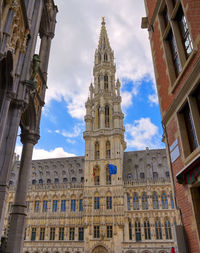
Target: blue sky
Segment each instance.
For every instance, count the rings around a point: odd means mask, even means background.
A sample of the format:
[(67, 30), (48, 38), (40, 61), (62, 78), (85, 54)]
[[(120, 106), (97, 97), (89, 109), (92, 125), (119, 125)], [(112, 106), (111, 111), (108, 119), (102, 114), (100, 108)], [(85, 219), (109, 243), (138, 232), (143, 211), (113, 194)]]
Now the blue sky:
[[(46, 103), (43, 112), (41, 122), (41, 137), (34, 150), (33, 159), (79, 155), (84, 155), (84, 141), (82, 136), (85, 127), (83, 119), (85, 113), (85, 109), (84, 105), (88, 95), (90, 82), (93, 81), (92, 73), (94, 58), (94, 53), (98, 43), (101, 25), (101, 17), (105, 16), (107, 30), (111, 46), (114, 51), (116, 66), (116, 78), (119, 78), (122, 84), (121, 90), (122, 100), (122, 108), (125, 115), (124, 122), (126, 130), (127, 151), (145, 149), (145, 147), (154, 148), (165, 147), (161, 141), (162, 135), (160, 112), (156, 93), (152, 60), (147, 31), (140, 28), (141, 18), (146, 15), (143, 0), (117, 0), (113, 1), (105, 0), (69, 0), (65, 1), (61, 0), (55, 0), (59, 10), (57, 18), (56, 33), (52, 43), (48, 74), (48, 89), (46, 95)], [(19, 140), (17, 140), (16, 153), (21, 153), (21, 145)]]

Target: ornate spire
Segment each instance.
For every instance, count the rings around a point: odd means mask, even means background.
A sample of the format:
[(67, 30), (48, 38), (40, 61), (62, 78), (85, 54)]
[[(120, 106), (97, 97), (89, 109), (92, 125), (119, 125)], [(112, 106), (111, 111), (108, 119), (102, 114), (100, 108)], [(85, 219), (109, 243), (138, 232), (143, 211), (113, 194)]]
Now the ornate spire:
[(111, 49), (108, 37), (106, 28), (105, 23), (106, 25), (105, 21), (105, 17), (102, 17), (101, 28), (100, 37), (99, 39), (98, 50), (102, 50), (100, 51), (107, 49)]

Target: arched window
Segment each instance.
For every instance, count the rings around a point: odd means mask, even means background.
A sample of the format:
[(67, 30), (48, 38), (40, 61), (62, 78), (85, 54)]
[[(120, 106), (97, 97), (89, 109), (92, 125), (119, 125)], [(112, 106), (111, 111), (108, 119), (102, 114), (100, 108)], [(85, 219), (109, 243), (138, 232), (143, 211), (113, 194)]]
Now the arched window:
[(98, 88), (100, 91), (100, 74), (98, 77)]
[(137, 193), (134, 193), (133, 200), (133, 209), (135, 210), (139, 210), (139, 198)]
[(144, 228), (145, 236), (145, 240), (150, 240), (151, 239), (151, 235), (150, 224), (148, 220), (145, 220), (144, 223)]
[(173, 210), (174, 208), (174, 201), (172, 193), (170, 193), (171, 207)]
[(101, 63), (101, 54), (99, 52), (98, 57), (98, 63)]
[(100, 128), (100, 106), (98, 106), (97, 111), (97, 128)]
[(110, 176), (108, 165), (106, 167), (106, 184), (111, 184), (111, 174)]
[(99, 185), (100, 183), (100, 170), (98, 166), (95, 166), (95, 168), (93, 170), (94, 183), (95, 185)]
[(47, 179), (47, 184), (50, 184), (51, 183), (51, 179)]
[(106, 52), (104, 55), (104, 61), (107, 62), (108, 61), (108, 57)]
[(153, 197), (153, 209), (159, 209), (159, 204), (158, 197), (156, 192), (154, 192), (153, 195), (152, 199)]
[(155, 223), (156, 237), (156, 239), (162, 239), (162, 229), (160, 220), (156, 220)]
[(64, 178), (63, 179), (63, 183), (67, 183), (67, 181), (68, 181), (66, 177)]
[(108, 140), (106, 143), (106, 158), (110, 158), (110, 142)]
[(130, 209), (130, 197), (128, 193), (127, 195), (127, 207), (129, 211)]
[(136, 221), (135, 224), (135, 231), (136, 241), (141, 241), (141, 230), (140, 221)]
[(169, 219), (165, 220), (164, 224), (165, 230), (166, 239), (168, 240), (172, 239), (171, 224), (169, 220), (167, 220)]
[(107, 104), (105, 107), (105, 127), (108, 128), (110, 127), (109, 116), (109, 107)]
[(95, 142), (95, 158), (96, 160), (100, 159), (100, 155), (99, 146), (99, 142)]
[(148, 198), (146, 193), (143, 193), (142, 198), (142, 208), (143, 210), (147, 210), (148, 208)]
[(129, 240), (132, 240), (132, 225), (130, 220), (129, 223)]
[(108, 75), (105, 75), (104, 78), (104, 89), (107, 90), (108, 90)]
[(168, 203), (167, 196), (165, 192), (163, 192), (161, 197), (162, 203), (162, 209), (168, 209)]

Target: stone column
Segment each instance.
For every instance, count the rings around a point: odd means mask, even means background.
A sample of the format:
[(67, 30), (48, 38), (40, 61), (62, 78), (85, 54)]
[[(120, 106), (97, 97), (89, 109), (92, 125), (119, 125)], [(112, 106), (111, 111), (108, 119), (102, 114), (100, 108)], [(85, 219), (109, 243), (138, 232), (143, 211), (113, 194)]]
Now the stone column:
[(0, 235), (2, 234), (1, 233), (4, 221), (6, 202), (7, 204), (8, 190), (8, 180), (10, 171), (12, 164), (17, 134), (18, 129), (21, 117), (21, 113), (23, 106), (23, 102), (19, 100), (14, 100), (16, 101), (12, 101), (12, 103), (10, 106), (6, 121), (4, 135), (2, 139), (2, 143), (0, 147)]
[(26, 210), (26, 196), (28, 188), (28, 179), (30, 175), (33, 149), (34, 146), (37, 142), (40, 136), (36, 133), (27, 131), (23, 131), (21, 135), (21, 140), (23, 144), (22, 157), (21, 156), (20, 168), (17, 186), (13, 208), (11, 215), (10, 224), (10, 228), (8, 234), (8, 241), (7, 246), (6, 253), (19, 253), (23, 252), (24, 232), (25, 228)]

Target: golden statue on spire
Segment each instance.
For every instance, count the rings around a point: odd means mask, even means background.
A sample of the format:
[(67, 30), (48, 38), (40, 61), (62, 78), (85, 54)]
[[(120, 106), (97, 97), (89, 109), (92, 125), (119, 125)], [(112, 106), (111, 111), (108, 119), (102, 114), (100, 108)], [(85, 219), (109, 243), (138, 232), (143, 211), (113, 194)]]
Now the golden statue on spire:
[(105, 17), (103, 15), (102, 20), (102, 24), (105, 24)]

